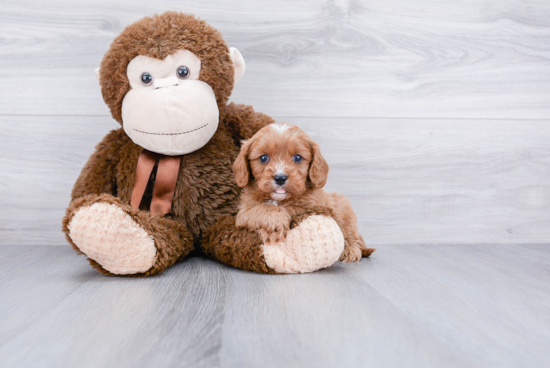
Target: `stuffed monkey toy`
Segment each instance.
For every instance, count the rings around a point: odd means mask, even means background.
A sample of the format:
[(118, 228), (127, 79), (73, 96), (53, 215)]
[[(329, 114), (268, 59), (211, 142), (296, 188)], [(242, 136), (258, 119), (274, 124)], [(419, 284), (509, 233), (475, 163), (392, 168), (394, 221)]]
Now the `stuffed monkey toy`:
[(253, 110), (250, 106), (227, 103), (234, 85), (244, 75), (245, 63), (238, 50), (227, 46), (219, 32), (201, 20), (183, 13), (168, 12), (163, 14), (144, 18), (127, 27), (113, 42), (102, 61), (98, 73), (102, 95), (114, 119), (122, 126), (106, 135), (87, 162), (73, 188), (71, 201), (63, 221), (63, 230), (68, 241), (77, 253), (85, 254), (94, 268), (106, 275), (150, 276), (162, 271), (195, 250), (228, 265), (261, 273), (290, 273), (311, 272), (331, 265), (338, 260), (344, 247), (343, 236), (329, 209), (320, 208), (293, 219), (286, 241), (274, 244), (263, 244), (257, 233), (235, 226), (240, 190), (235, 181), (232, 165), (238, 154), (241, 141), (249, 138), (261, 128), (275, 122), (272, 118)]

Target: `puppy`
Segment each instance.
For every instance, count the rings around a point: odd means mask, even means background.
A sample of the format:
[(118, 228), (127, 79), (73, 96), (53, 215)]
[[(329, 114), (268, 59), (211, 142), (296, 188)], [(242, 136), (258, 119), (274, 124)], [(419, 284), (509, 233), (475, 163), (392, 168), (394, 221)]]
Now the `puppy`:
[(338, 193), (326, 193), (322, 188), (326, 182), (329, 169), (327, 163), (320, 153), (319, 145), (296, 126), (283, 123), (274, 123), (263, 128), (248, 140), (244, 141), (240, 152), (233, 166), (237, 185), (243, 189), (235, 226), (258, 230), (263, 241), (267, 243), (279, 242), (285, 239), (293, 218), (315, 207), (323, 207), (332, 209), (335, 219), (344, 234), (345, 246), (339, 261), (356, 262), (363, 256), (367, 257), (375, 250), (367, 248), (358, 230), (357, 219), (348, 199)]

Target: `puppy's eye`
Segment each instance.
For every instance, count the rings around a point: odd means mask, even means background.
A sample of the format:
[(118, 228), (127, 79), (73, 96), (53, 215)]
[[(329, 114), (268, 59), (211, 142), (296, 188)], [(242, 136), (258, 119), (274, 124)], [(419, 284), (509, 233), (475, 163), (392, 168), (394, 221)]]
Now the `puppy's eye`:
[(261, 163), (267, 163), (269, 160), (269, 156), (265, 155), (261, 155), (259, 159)]
[(293, 156), (293, 160), (295, 163), (299, 163), (302, 162), (302, 158), (303, 160), (302, 156), (296, 154), (296, 155)]
[(153, 80), (153, 77), (147, 72), (145, 72), (141, 74), (141, 80), (143, 84), (147, 86), (151, 84)]
[(178, 78), (182, 79), (186, 79), (189, 77), (190, 73), (190, 71), (188, 67), (184, 66), (180, 66), (177, 70), (177, 74)]

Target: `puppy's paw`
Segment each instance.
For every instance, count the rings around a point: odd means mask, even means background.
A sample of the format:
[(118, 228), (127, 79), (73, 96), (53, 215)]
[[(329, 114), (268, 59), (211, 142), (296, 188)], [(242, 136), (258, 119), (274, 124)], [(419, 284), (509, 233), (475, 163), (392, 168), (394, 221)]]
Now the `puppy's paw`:
[(370, 257), (370, 255), (377, 249), (373, 248), (369, 248), (363, 247), (365, 248), (361, 248), (362, 252), (362, 256), (365, 257)]
[(279, 211), (270, 213), (269, 217), (265, 218), (260, 224), (258, 228), (259, 234), (263, 241), (267, 244), (280, 242), (286, 240), (286, 235), (290, 228), (290, 224), (291, 218), (289, 214), (285, 211)]
[(354, 262), (358, 262), (361, 260), (362, 256), (362, 251), (360, 247), (358, 246), (346, 246), (339, 259), (342, 262), (348, 262), (346, 263)]
[(289, 227), (277, 227), (273, 229), (269, 229), (261, 228), (258, 230), (260, 237), (265, 244), (271, 244), (281, 242), (285, 240), (288, 230), (289, 232)]

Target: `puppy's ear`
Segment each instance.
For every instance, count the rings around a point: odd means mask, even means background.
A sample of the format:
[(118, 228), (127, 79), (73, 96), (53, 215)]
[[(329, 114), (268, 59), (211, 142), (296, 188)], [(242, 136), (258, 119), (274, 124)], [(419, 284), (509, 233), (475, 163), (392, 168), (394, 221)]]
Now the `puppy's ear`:
[(326, 183), (328, 175), (329, 168), (327, 163), (321, 154), (319, 146), (315, 141), (309, 140), (309, 142), (313, 155), (309, 170), (309, 178), (313, 185), (317, 188), (322, 188)]
[(250, 140), (243, 141), (243, 143), (239, 154), (233, 165), (233, 169), (235, 176), (236, 182), (239, 187), (243, 188), (249, 184), (250, 178), (250, 171), (248, 162), (248, 158), (250, 151), (250, 147), (253, 139), (248, 139)]

